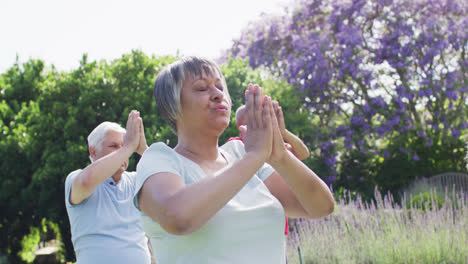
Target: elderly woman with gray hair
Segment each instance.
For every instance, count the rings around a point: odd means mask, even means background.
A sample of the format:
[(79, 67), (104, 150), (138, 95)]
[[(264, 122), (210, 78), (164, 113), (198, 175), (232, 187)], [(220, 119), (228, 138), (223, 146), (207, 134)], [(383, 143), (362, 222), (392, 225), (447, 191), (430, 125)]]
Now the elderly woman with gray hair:
[(173, 149), (161, 142), (153, 144), (143, 155), (138, 164), (135, 205), (142, 213), (141, 224), (150, 238), (158, 264), (195, 263), (285, 263), (285, 238), (284, 233), (285, 217), (319, 218), (330, 214), (334, 207), (333, 197), (327, 186), (317, 175), (285, 149), (270, 97), (263, 95), (262, 90), (258, 85), (249, 84), (246, 93), (246, 110), (249, 118), (244, 143), (226, 148), (218, 146), (219, 137), (229, 124), (232, 104), (224, 77), (218, 65), (209, 60), (196, 57), (186, 57), (164, 68), (157, 77), (154, 87), (154, 96), (161, 115), (165, 118), (178, 137), (178, 143)]

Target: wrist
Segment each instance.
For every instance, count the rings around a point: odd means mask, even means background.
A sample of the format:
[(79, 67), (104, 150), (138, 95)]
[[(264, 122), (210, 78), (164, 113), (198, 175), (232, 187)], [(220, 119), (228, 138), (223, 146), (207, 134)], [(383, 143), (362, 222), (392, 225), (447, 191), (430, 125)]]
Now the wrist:
[(247, 152), (243, 157), (244, 160), (246, 160), (255, 164), (260, 164), (261, 167), (266, 161), (266, 158), (263, 157), (265, 156), (261, 154), (263, 153), (257, 153), (253, 151), (249, 151), (251, 152)]
[(125, 145), (123, 146), (118, 150), (121, 151), (123, 153), (125, 153), (125, 156), (130, 157), (133, 153), (134, 152), (137, 150), (128, 145)]
[(138, 148), (136, 152), (141, 156), (148, 148), (149, 147), (145, 144), (144, 146)]
[(269, 159), (267, 162), (276, 170), (281, 167), (288, 162), (288, 161), (290, 157), (290, 153), (289, 151), (285, 151), (283, 154), (278, 156), (273, 159)]

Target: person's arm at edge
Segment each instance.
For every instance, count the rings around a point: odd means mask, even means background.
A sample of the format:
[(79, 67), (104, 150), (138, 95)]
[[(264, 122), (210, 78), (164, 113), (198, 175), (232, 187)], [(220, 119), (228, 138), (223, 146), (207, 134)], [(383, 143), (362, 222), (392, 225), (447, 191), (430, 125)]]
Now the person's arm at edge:
[[(278, 175), (271, 175), (265, 182), (270, 191), (278, 198), (283, 205), (287, 214), (292, 217), (319, 218), (330, 214), (334, 209), (334, 199), (332, 194), (328, 187), (314, 172), (298, 159), (290, 152), (285, 149), (278, 124), (278, 120), (272, 117), (273, 136), (274, 138), (272, 155), (268, 162), (275, 170)], [(275, 113), (272, 108), (272, 115)]]
[[(139, 133), (138, 124), (141, 120), (136, 111), (132, 111), (127, 122), (127, 130), (124, 141), (124, 146), (117, 150), (95, 161), (89, 165), (73, 178), (69, 200), (71, 204), (78, 204), (89, 197), (93, 193), (97, 186), (113, 175), (128, 158), (132, 155), (136, 148), (135, 142), (139, 143)], [(132, 140), (125, 140), (133, 137), (137, 137), (138, 141)]]
[(287, 150), (292, 152), (299, 160), (304, 160), (309, 157), (310, 153), (307, 147), (300, 138), (292, 133), (286, 129), (285, 124), (284, 118), (282, 110), (277, 101), (273, 101), (273, 105), (277, 120), (280, 131), (283, 138), (289, 145), (291, 148)]
[(310, 155), (310, 153), (307, 147), (300, 138), (292, 133), (286, 129), (284, 135), (282, 134), (283, 137), (286, 142), (290, 145), (291, 149), (289, 149), (299, 160), (303, 160), (307, 159)]

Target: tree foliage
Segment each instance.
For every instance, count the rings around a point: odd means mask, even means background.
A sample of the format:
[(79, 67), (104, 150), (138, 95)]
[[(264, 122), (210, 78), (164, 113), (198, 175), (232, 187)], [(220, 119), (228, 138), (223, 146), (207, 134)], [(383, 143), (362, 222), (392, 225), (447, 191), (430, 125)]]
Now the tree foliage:
[[(35, 249), (38, 242), (55, 238), (62, 241), (62, 252), (65, 260), (73, 260), (74, 256), (69, 223), (64, 201), (64, 182), (67, 175), (72, 171), (89, 165), (87, 142), (87, 135), (102, 121), (114, 121), (124, 126), (131, 108), (139, 110), (143, 119), (148, 144), (155, 142), (162, 141), (173, 147), (177, 144), (177, 139), (158, 113), (152, 94), (154, 81), (158, 72), (166, 65), (176, 60), (175, 57), (149, 57), (138, 50), (112, 61), (89, 61), (84, 54), (79, 67), (68, 72), (59, 72), (54, 67), (46, 68), (44, 62), (37, 60), (30, 60), (23, 64), (17, 63), (0, 76), (0, 209), (2, 213), (0, 217), (0, 252), (8, 254), (10, 263), (33, 262)], [(263, 85), (260, 74), (251, 70), (246, 59), (230, 59), (222, 68), (233, 102), (232, 121), (235, 109), (244, 103), (243, 95), (248, 83), (259, 83)], [(221, 145), (230, 137), (237, 136), (238, 132), (233, 121), (219, 140)], [(134, 170), (139, 157), (134, 154), (130, 160), (129, 170)]]
[(397, 189), (417, 176), (427, 176), (447, 170), (462, 171), (463, 149), (462, 134), (467, 133), (468, 57), (468, 7), (463, 0), (419, 0), (415, 1), (393, 0), (342, 0), (301, 0), (282, 16), (267, 16), (247, 27), (230, 51), (232, 56), (249, 57), (251, 66), (263, 68), (285, 79), (304, 95), (304, 103), (312, 114), (320, 117), (320, 124), (324, 128), (318, 136), (321, 142), (319, 147), (327, 165), (332, 168), (330, 179), (338, 178), (340, 184), (353, 185), (377, 184), (384, 191)]
[[(89, 164), (86, 138), (90, 131), (98, 124), (106, 120), (117, 122), (124, 126), (130, 109), (138, 109), (144, 118), (148, 142), (163, 141), (174, 142), (175, 137), (163, 123), (157, 112), (152, 95), (152, 87), (155, 76), (162, 67), (176, 59), (170, 57), (150, 58), (140, 52), (135, 51), (109, 63), (105, 62), (88, 62), (85, 54), (78, 68), (69, 72), (58, 72), (53, 68), (46, 70), (42, 61), (31, 60), (21, 65), (17, 63), (5, 73), (0, 76), (0, 99), (1, 127), (0, 153), (1, 159), (0, 208), (2, 212), (0, 230), (0, 248), (7, 253), (13, 262), (30, 261), (31, 257), (23, 246), (32, 240), (24, 239), (25, 235), (36, 234), (44, 218), (58, 225), (68, 260), (73, 256), (68, 219), (64, 203), (64, 180), (68, 173)], [(134, 168), (137, 157), (132, 157), (130, 166)]]

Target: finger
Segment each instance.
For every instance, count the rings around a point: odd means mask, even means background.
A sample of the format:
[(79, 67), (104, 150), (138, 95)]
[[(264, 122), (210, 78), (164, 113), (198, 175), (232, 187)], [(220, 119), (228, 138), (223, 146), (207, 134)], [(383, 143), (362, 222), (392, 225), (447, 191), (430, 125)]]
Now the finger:
[(132, 112), (134, 111), (130, 111), (127, 119), (126, 126), (127, 130), (131, 125), (133, 116)]
[(247, 123), (247, 124), (249, 127), (253, 127), (254, 117), (255, 116), (254, 111), (254, 94), (252, 90), (254, 85), (250, 84), (249, 83), (248, 88), (246, 95), (246, 109), (248, 118)]
[(247, 127), (245, 125), (241, 125), (239, 128), (239, 131), (241, 139), (244, 139), (247, 132)]
[(140, 132), (143, 132), (144, 131), (143, 124), (143, 120), (140, 116), (139, 120), (140, 122)]
[(276, 132), (279, 131), (279, 127), (277, 117), (274, 109), (273, 102), (271, 105), (271, 111), (272, 127), (273, 130), (274, 136)]
[(265, 107), (264, 107), (262, 112), (263, 114), (263, 123), (264, 127), (268, 128), (271, 127), (271, 98), (267, 96), (265, 96)]
[(255, 119), (257, 127), (261, 127), (262, 120), (262, 115), (264, 98), (263, 93), (260, 87), (256, 84), (254, 85), (255, 99), (254, 107), (255, 109)]
[(279, 105), (277, 101), (274, 101), (272, 102), (275, 114), (278, 116)]
[(281, 126), (280, 128), (284, 130), (285, 129), (285, 124), (283, 112), (281, 106), (278, 106), (278, 121), (280, 126)]
[(274, 101), (273, 103), (276, 117), (278, 124), (278, 125), (280, 129), (281, 130), (285, 128), (284, 122), (284, 118), (281, 107), (277, 101)]

